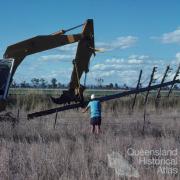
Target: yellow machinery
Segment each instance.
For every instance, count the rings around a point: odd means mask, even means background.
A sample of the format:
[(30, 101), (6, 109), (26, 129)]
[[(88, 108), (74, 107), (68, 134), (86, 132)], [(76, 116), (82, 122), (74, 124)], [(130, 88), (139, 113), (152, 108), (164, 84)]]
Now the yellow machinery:
[[(0, 62), (0, 111), (4, 109), (4, 105), (6, 100), (10, 83), (15, 72), (17, 68), (26, 56), (37, 53), (43, 51), (73, 43), (78, 42), (77, 50), (76, 55), (73, 61), (73, 70), (72, 72), (68, 90), (63, 92), (60, 98), (52, 98), (53, 102), (60, 104), (65, 103), (69, 103), (72, 101), (79, 102), (83, 102), (83, 92), (85, 87), (80, 84), (80, 80), (83, 73), (87, 73), (89, 71), (88, 66), (89, 68), (89, 62), (93, 53), (95, 56), (94, 33), (93, 20), (89, 18), (86, 22), (78, 26), (71, 28), (67, 30), (62, 30), (49, 35), (43, 35), (34, 37), (17, 43), (9, 46), (6, 50), (3, 58)], [(82, 32), (77, 34), (66, 35), (67, 32), (79, 27), (83, 26)], [(9, 68), (6, 68), (6, 74), (3, 66), (9, 67), (3, 62), (7, 62), (11, 60), (12, 62)]]

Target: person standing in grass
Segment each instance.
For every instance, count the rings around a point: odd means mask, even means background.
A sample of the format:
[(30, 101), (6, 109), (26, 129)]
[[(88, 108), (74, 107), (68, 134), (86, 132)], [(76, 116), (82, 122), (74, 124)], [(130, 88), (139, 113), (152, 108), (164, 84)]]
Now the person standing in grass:
[(91, 121), (90, 119), (91, 129), (91, 133), (95, 133), (95, 130), (97, 134), (99, 134), (101, 130), (100, 131), (101, 121), (101, 105), (100, 101), (96, 99), (94, 94), (91, 95), (91, 100), (88, 104), (87, 106), (83, 111), (84, 114), (90, 107)]

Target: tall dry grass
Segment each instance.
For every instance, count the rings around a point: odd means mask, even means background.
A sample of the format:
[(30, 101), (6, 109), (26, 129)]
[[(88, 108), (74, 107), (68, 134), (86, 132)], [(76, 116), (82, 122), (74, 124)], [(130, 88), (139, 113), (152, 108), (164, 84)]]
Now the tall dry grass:
[(0, 120), (0, 180), (26, 180), (24, 179), (33, 180), (60, 180), (58, 179), (67, 180), (103, 180), (134, 179), (136, 178), (130, 178), (117, 176), (114, 169), (110, 168), (108, 164), (107, 153), (118, 152), (134, 166), (140, 173), (140, 180), (166, 180), (180, 179), (180, 166), (178, 163), (179, 173), (175, 175), (167, 175), (157, 174), (157, 167), (148, 167), (138, 164), (137, 157), (129, 157), (126, 150), (130, 147), (136, 149), (176, 149), (180, 150), (180, 102), (178, 98), (163, 99), (160, 104), (158, 110), (154, 107), (153, 97), (150, 97), (147, 109), (147, 120), (145, 126), (145, 134), (142, 133), (143, 123), (143, 97), (139, 96), (134, 111), (131, 111), (131, 106), (132, 98), (126, 98), (119, 100), (111, 101), (107, 103), (103, 103), (102, 124), (102, 134), (98, 135), (90, 135), (89, 118), (89, 113), (82, 114), (80, 110), (75, 110), (59, 113), (55, 130), (53, 127), (54, 123), (55, 115), (51, 115), (34, 119), (29, 121), (25, 118), (28, 111), (34, 111), (54, 106), (49, 101), (47, 97), (41, 97), (33, 95), (28, 95), (30, 96), (14, 98), (14, 107), (9, 105), (9, 109), (16, 118), (17, 109), (20, 109), (19, 122), (12, 126), (12, 121), (5, 121), (6, 117)]
[[(15, 94), (10, 96), (9, 99), (8, 107), (9, 109), (13, 109), (15, 107), (21, 109), (28, 112), (37, 109), (46, 109), (56, 107), (57, 105), (53, 103), (52, 102), (50, 96), (52, 95), (46, 93), (42, 91), (42, 93), (36, 93), (29, 91), (26, 95), (22, 94)], [(155, 96), (151, 95), (150, 94), (147, 104), (148, 108), (155, 109), (161, 109), (180, 108), (180, 96), (172, 96), (168, 98), (163, 96), (160, 100), (159, 104), (159, 108), (155, 108)], [(120, 110), (121, 112), (122, 108), (125, 112), (127, 111), (131, 111), (132, 109), (132, 105), (134, 98), (134, 96), (128, 96), (120, 99), (109, 101), (104, 103), (104, 107), (113, 111)], [(144, 106), (144, 95), (138, 95), (134, 109), (138, 110), (142, 110)], [(89, 100), (89, 95), (85, 94), (85, 100)], [(102, 96), (99, 91), (96, 97)], [(55, 94), (56, 98), (59, 95)]]

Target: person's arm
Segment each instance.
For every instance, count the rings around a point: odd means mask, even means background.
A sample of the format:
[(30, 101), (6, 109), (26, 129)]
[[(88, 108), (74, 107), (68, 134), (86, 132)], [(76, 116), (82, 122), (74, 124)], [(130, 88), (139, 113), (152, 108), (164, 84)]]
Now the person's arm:
[(87, 107), (82, 110), (83, 114), (84, 113), (89, 109), (90, 105), (89, 103), (87, 106)]
[(82, 112), (85, 113), (89, 108), (90, 107), (85, 107), (87, 108), (84, 108)]

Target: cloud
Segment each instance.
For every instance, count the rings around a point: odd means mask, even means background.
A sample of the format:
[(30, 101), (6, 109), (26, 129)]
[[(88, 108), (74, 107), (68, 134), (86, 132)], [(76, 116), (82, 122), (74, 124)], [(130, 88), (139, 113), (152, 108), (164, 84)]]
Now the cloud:
[[(156, 77), (161, 77), (159, 76), (165, 72), (166, 66), (170, 64), (173, 69), (173, 73), (176, 71), (178, 62), (180, 62), (180, 52), (177, 52), (171, 60), (156, 59), (148, 56), (145, 54), (133, 54), (126, 57), (119, 58), (115, 57), (105, 59), (98, 62), (98, 60), (94, 61), (90, 64), (90, 70), (88, 74), (87, 81), (88, 84), (96, 84), (95, 79), (100, 78), (104, 78), (104, 84), (109, 84), (110, 82), (117, 83), (122, 85), (125, 83), (130, 86), (135, 86), (141, 69), (143, 70), (142, 81), (147, 81), (142, 85), (146, 85), (148, 83), (153, 67), (156, 66), (158, 67)], [(22, 65), (18, 71), (18, 76), (16, 76), (17, 79), (22, 77), (26, 80), (35, 77), (42, 77), (48, 80), (52, 79), (53, 77), (57, 78), (59, 82), (67, 83), (69, 82), (72, 69), (72, 64), (70, 69), (69, 65), (65, 64), (64, 65), (62, 61), (59, 66), (57, 61), (63, 59), (67, 60), (68, 58), (72, 61), (72, 54), (53, 54), (49, 55), (40, 56), (40, 60), (35, 63), (31, 63), (27, 65)], [(170, 77), (173, 77), (169, 75), (169, 80), (173, 80)], [(49, 62), (55, 62), (50, 64)], [(25, 70), (25, 66), (28, 68)], [(83, 81), (83, 75), (81, 79)], [(21, 74), (25, 74), (24, 76)], [(158, 79), (161, 80), (161, 78)], [(27, 73), (28, 70), (28, 75)]]
[(58, 49), (60, 52), (65, 53), (69, 53), (74, 55), (76, 53), (77, 45), (79, 43), (72, 43), (74, 44), (70, 44), (57, 48), (55, 49)]
[(69, 59), (72, 60), (75, 58), (75, 55), (77, 47), (77, 43), (72, 43), (74, 44), (70, 44), (60, 47), (53, 49), (57, 52), (55, 54), (45, 55), (41, 56), (39, 59), (43, 61), (58, 61), (66, 59), (65, 60)]
[(175, 56), (177, 61), (179, 64), (180, 62), (180, 52), (179, 52), (178, 53), (177, 52)]
[[(140, 70), (142, 69), (143, 70), (142, 81), (140, 82), (144, 82), (143, 85), (144, 86), (148, 84), (153, 67), (156, 66), (158, 67), (155, 76), (158, 80), (157, 79), (156, 83), (160, 82), (161, 79), (168, 64), (169, 65), (170, 64), (173, 69), (173, 74), (176, 69), (177, 69), (177, 65), (173, 64), (173, 60), (169, 60), (155, 59), (146, 55), (136, 55), (134, 54), (127, 57), (121, 58), (114, 58), (116, 57), (106, 59), (103, 63), (98, 63), (91, 66), (90, 71), (88, 75), (89, 79), (89, 82), (94, 82), (94, 79), (98, 77), (104, 79), (104, 84), (106, 84), (106, 82), (112, 82), (117, 83), (122, 85), (125, 83), (130, 86), (135, 86), (136, 85)], [(180, 53), (176, 53), (176, 58), (179, 62), (180, 58)], [(173, 80), (169, 77), (172, 77), (170, 73), (167, 79), (168, 80)]]
[(145, 55), (130, 55), (128, 58), (128, 63), (131, 64), (141, 64), (145, 62), (146, 61), (143, 61), (147, 59), (148, 61), (149, 56)]
[(106, 65), (104, 64), (95, 64), (92, 68), (92, 70), (105, 70)]
[[(129, 35), (130, 36), (124, 36), (118, 37), (114, 40), (107, 42), (97, 42), (95, 43), (96, 47), (102, 51), (106, 50), (123, 49), (129, 48), (133, 46), (137, 42), (138, 38), (138, 37), (133, 36)], [(70, 54), (69, 53), (74, 55), (76, 53), (78, 42), (71, 44), (69, 44), (61, 47), (55, 48), (62, 53), (66, 53)]]
[(134, 55), (131, 55), (127, 58), (132, 59), (138, 59), (142, 60), (147, 59), (150, 57), (146, 55), (138, 55), (132, 54)]
[(104, 50), (109, 50), (122, 49), (130, 48), (131, 47), (137, 42), (138, 38), (133, 36), (126, 36), (122, 37), (118, 37), (114, 40), (110, 42), (97, 42), (96, 44), (97, 48), (100, 48)]
[(117, 63), (113, 64), (108, 64), (104, 63), (106, 64), (97, 64), (92, 67), (93, 72), (94, 71), (98, 70), (99, 71), (104, 71), (119, 70), (122, 66), (119, 64), (115, 64)]
[[(138, 38), (133, 36), (128, 36), (124, 37), (119, 37), (114, 40), (110, 42), (97, 42), (96, 44), (98, 50), (98, 46), (102, 51), (105, 50), (124, 49), (128, 48), (134, 45), (136, 42)], [(55, 50), (59, 52), (61, 54), (58, 54), (44, 55), (40, 57), (40, 60), (45, 61), (57, 61), (65, 59), (73, 59), (75, 55), (77, 48), (77, 43), (72, 43), (74, 44), (70, 44), (60, 47), (56, 48)], [(119, 60), (117, 61), (122, 61), (123, 59)]]
[(136, 55), (136, 58), (138, 59), (129, 59), (129, 57), (125, 58), (114, 58), (110, 59), (110, 58), (105, 60), (104, 63), (99, 63), (95, 64), (90, 68), (90, 72), (89, 75), (91, 80), (92, 80), (98, 77), (105, 79), (105, 83), (107, 81), (112, 82), (116, 81), (116, 83), (122, 84), (126, 83), (127, 84), (132, 84), (132, 83), (137, 81), (139, 70), (140, 72), (141, 63), (143, 63), (143, 60), (138, 58), (143, 56), (142, 55), (140, 56)]
[(112, 71), (110, 70), (122, 71), (124, 69), (130, 68), (130, 70), (133, 65), (133, 68), (136, 68), (143, 65), (140, 64), (145, 64), (145, 63), (150, 61), (149, 56), (141, 55), (132, 55), (126, 58), (113, 58), (111, 59), (109, 58), (104, 61), (104, 63), (98, 63), (92, 66), (91, 70), (94, 71)]
[(48, 76), (45, 77), (48, 79), (55, 78), (59, 78), (60, 76), (64, 78), (69, 79), (71, 74), (69, 70), (65, 71), (61, 70), (62, 71), (53, 70), (55, 71), (51, 71)]
[(162, 43), (167, 44), (180, 44), (180, 27), (177, 28), (177, 29), (171, 32), (165, 33), (161, 36), (159, 37), (151, 37), (151, 39), (159, 39)]
[(180, 52), (177, 52), (175, 55), (174, 59), (171, 61), (172, 64), (177, 67), (180, 63)]
[(103, 73), (103, 77), (107, 77), (115, 75), (116, 71), (115, 70), (111, 70)]
[(143, 62), (143, 60), (139, 59), (129, 59), (128, 62), (130, 64), (142, 64)]
[(55, 55), (45, 55), (40, 57), (40, 60), (47, 61), (57, 61), (65, 59), (73, 59), (73, 55), (68, 54), (70, 55), (66, 54), (59, 54), (61, 55), (57, 54), (53, 54)]
[(115, 63), (113, 64), (118, 63), (116, 64), (122, 63), (126, 60), (122, 58), (121, 59), (113, 58), (112, 59), (108, 59), (104, 62), (111, 63)]

